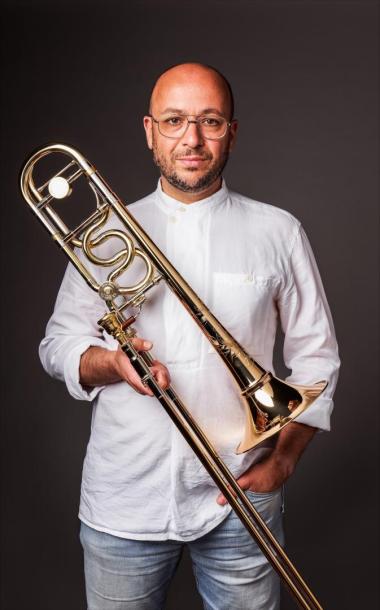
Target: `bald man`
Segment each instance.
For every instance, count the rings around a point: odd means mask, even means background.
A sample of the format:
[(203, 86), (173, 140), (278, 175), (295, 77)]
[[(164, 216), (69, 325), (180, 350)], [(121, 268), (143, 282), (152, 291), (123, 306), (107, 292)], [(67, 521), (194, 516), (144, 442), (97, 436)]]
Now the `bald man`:
[[(322, 378), (329, 381), (328, 389), (296, 423), (291, 423), (275, 439), (242, 455), (234, 454), (244, 429), (244, 415), (237, 391), (219, 358), (171, 292), (161, 283), (148, 301), (137, 325), (139, 336), (133, 340), (140, 351), (153, 349), (156, 359), (151, 369), (163, 389), (171, 382), (281, 543), (283, 539), (282, 518), (282, 487), (317, 429), (328, 430), (339, 363), (332, 321), (313, 255), (300, 223), (288, 213), (229, 191), (221, 176), (236, 139), (237, 128), (231, 86), (217, 70), (201, 64), (187, 63), (166, 70), (155, 83), (144, 125), (147, 142), (161, 175), (155, 192), (130, 206), (131, 212), (193, 288), (238, 341), (268, 370), (273, 370), (272, 358), (278, 316), (284, 333), (284, 360), (291, 371), (290, 382), (310, 384)], [(156, 610), (164, 608), (167, 591), (185, 543), (190, 550), (197, 586), (206, 610), (273, 610), (279, 608), (279, 583), (276, 575), (173, 424), (137, 376), (127, 357), (108, 335), (101, 336), (96, 323), (103, 313), (103, 305), (69, 265), (39, 353), (47, 372), (65, 381), (72, 397), (94, 401), (91, 435), (84, 464), (80, 504), (81, 538), (84, 551), (88, 610)], [(109, 270), (92, 268), (102, 284)]]

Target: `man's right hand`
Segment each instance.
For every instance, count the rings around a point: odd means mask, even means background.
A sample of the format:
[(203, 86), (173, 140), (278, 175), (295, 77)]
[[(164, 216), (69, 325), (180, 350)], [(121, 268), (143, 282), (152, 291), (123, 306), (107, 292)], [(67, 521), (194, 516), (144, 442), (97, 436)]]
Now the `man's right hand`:
[[(111, 351), (101, 347), (91, 346), (87, 351), (82, 354), (80, 364), (80, 381), (83, 386), (91, 386), (104, 385), (124, 380), (139, 393), (145, 395), (153, 396), (152, 391), (142, 383), (140, 378), (133, 367), (129, 359), (119, 347), (116, 351)], [(161, 363), (155, 360), (150, 368), (153, 375), (161, 388), (166, 389), (170, 383), (170, 375), (168, 369)], [(139, 351), (149, 351), (152, 347), (152, 342), (136, 337), (132, 339), (133, 346)]]

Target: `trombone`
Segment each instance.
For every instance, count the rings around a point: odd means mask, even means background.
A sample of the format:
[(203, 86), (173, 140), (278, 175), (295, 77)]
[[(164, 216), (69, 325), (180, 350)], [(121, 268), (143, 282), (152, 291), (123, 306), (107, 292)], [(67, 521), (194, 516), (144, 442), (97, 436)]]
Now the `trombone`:
[[(56, 243), (61, 247), (87, 283), (105, 303), (108, 312), (97, 323), (107, 332), (115, 338), (142, 380), (151, 390), (189, 444), (234, 511), (293, 595), (299, 606), (305, 610), (323, 610), (318, 601), (214, 448), (173, 388), (161, 389), (150, 370), (154, 357), (148, 352), (138, 353), (131, 340), (136, 334), (133, 325), (141, 311), (149, 291), (161, 281), (165, 281), (198, 325), (224, 362), (238, 386), (245, 411), (245, 433), (236, 451), (242, 454), (278, 432), (305, 410), (321, 393), (327, 385), (323, 380), (309, 387), (286, 383), (264, 369), (250, 357), (213, 315), (197, 295), (166, 258), (95, 169), (78, 150), (63, 144), (53, 144), (36, 151), (24, 165), (21, 175), (21, 190), (24, 198)], [(51, 203), (70, 195), (75, 181), (83, 175), (95, 196), (96, 209), (74, 229), (70, 229), (56, 212)], [(36, 187), (33, 175), (35, 167), (42, 158), (57, 153), (70, 160), (62, 169), (40, 187)], [(145, 266), (143, 277), (133, 285), (123, 286), (119, 279), (138, 257)], [(108, 240), (121, 241), (122, 247), (114, 254), (105, 259), (100, 257), (93, 251)], [(100, 284), (82, 261), (83, 257), (94, 264), (111, 268), (106, 281)], [(121, 221), (126, 230), (109, 228), (111, 211)]]

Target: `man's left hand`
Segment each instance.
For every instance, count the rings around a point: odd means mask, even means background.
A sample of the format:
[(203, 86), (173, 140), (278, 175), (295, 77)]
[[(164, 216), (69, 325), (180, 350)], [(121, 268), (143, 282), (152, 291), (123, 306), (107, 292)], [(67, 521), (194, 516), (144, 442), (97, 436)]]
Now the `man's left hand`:
[[(294, 471), (295, 465), (291, 460), (277, 459), (274, 451), (269, 457), (262, 461), (253, 465), (236, 481), (244, 491), (249, 490), (261, 493), (271, 492), (280, 487)], [(223, 495), (219, 494), (216, 502), (221, 505), (228, 503)]]
[[(280, 432), (278, 438), (276, 446), (271, 454), (266, 458), (260, 462), (253, 465), (237, 479), (237, 482), (244, 491), (249, 490), (260, 493), (264, 493), (273, 491), (278, 488), (291, 476), (302, 453), (316, 431), (316, 429), (296, 422), (292, 422)], [(216, 501), (221, 505), (228, 503), (223, 494), (219, 494)]]

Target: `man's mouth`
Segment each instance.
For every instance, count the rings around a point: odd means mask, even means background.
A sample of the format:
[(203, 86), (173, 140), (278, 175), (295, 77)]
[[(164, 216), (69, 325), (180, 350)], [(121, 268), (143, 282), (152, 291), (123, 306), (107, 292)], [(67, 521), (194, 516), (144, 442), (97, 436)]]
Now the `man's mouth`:
[(183, 166), (188, 167), (196, 167), (200, 165), (204, 162), (208, 160), (208, 158), (197, 155), (190, 155), (186, 156), (178, 157), (175, 159), (180, 162)]

